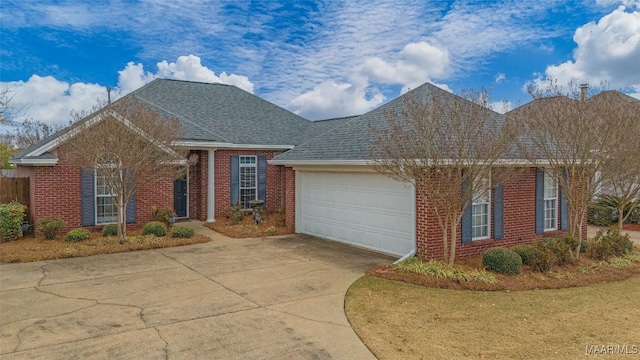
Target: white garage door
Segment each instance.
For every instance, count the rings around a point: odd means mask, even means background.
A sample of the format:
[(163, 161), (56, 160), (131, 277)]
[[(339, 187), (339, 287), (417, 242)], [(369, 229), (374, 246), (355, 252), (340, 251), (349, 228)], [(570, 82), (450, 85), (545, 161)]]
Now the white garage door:
[(297, 203), (296, 226), (298, 232), (319, 236), (395, 255), (403, 255), (413, 250), (415, 235), (415, 198), (412, 187), (376, 173), (353, 173), (297, 171), (296, 184), (297, 194), (296, 199)]

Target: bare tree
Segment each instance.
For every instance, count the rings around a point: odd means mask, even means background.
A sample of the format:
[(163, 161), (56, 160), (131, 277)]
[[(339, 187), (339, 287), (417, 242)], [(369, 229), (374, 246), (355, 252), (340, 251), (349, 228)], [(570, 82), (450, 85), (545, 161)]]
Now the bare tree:
[(126, 234), (126, 205), (133, 197), (139, 184), (149, 185), (161, 180), (177, 178), (186, 171), (186, 152), (175, 147), (175, 141), (179, 139), (181, 134), (179, 122), (174, 118), (168, 117), (153, 109), (132, 94), (113, 103), (98, 108), (96, 112), (88, 116), (82, 113), (76, 113), (72, 115), (78, 122), (64, 135), (72, 139), (68, 142), (75, 153), (71, 161), (78, 166), (93, 170), (103, 179), (104, 191), (111, 195), (111, 202), (117, 205), (118, 236), (122, 244)]
[[(628, 134), (636, 134), (622, 139), (616, 144), (611, 144), (609, 150), (611, 156), (604, 161), (614, 162), (614, 164), (605, 166), (613, 173), (601, 175), (604, 177), (600, 195), (602, 200), (617, 211), (618, 217), (618, 228), (622, 231), (624, 222), (628, 219), (634, 209), (640, 206), (640, 114), (635, 119), (635, 123), (628, 124), (632, 126)], [(635, 102), (636, 111), (640, 110), (640, 101), (629, 97), (619, 95), (622, 101), (630, 102), (629, 106), (633, 107)]]
[(37, 120), (29, 119), (22, 122), (22, 124), (14, 129), (13, 133), (7, 132), (3, 137), (14, 149), (23, 149), (47, 137), (64, 128), (64, 125), (58, 123), (48, 124)]
[(26, 104), (18, 107), (15, 106), (13, 99), (15, 95), (11, 87), (4, 85), (0, 90), (0, 125), (11, 125), (15, 123), (10, 118), (14, 118), (19, 115), (23, 114), (26, 108)]
[(494, 187), (507, 181), (515, 174), (515, 167), (500, 166), (500, 161), (507, 158), (507, 153), (513, 149), (518, 130), (516, 126), (506, 126), (503, 116), (489, 109), (490, 99), (488, 91), (462, 91), (461, 97), (433, 87), (424, 97), (410, 93), (405, 96), (404, 104), (400, 110), (386, 114), (388, 127), (384, 129), (372, 129), (377, 138), (376, 147), (381, 153), (375, 157), (376, 171), (399, 180), (414, 183), (417, 193), (427, 200), (429, 210), (434, 212), (441, 230), (444, 249), (444, 260), (452, 265), (455, 260), (458, 229), (464, 212), (470, 207), (474, 199), (483, 196)]
[[(579, 244), (574, 250), (573, 256), (578, 259), (586, 210), (599, 189), (616, 174), (621, 174), (625, 166), (624, 161), (619, 161), (621, 144), (637, 140), (636, 126), (640, 112), (636, 102), (629, 101), (626, 95), (613, 91), (606, 91), (587, 99), (587, 94), (570, 85), (571, 90), (564, 96), (557, 96), (559, 88), (534, 92), (534, 101), (518, 108), (507, 114), (509, 122), (524, 124), (526, 136), (520, 143), (520, 149), (534, 165), (544, 167), (557, 181), (559, 187), (567, 199), (569, 218), (569, 235), (579, 240)], [(545, 95), (555, 95), (550, 98)]]

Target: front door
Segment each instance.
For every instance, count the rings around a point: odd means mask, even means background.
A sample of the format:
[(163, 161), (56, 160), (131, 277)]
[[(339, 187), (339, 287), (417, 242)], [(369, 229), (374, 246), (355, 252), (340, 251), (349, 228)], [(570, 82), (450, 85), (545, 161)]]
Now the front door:
[(174, 181), (174, 204), (173, 206), (176, 213), (177, 217), (182, 218), (187, 218), (187, 174)]

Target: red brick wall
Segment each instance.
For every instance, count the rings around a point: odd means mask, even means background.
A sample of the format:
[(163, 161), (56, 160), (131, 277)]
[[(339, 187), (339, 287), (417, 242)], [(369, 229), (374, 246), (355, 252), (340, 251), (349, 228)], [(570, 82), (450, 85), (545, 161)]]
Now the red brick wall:
[[(222, 217), (231, 204), (230, 191), (230, 160), (231, 156), (249, 155), (258, 156), (265, 156), (267, 160), (271, 160), (278, 153), (271, 151), (241, 150), (216, 150), (214, 154), (215, 163), (214, 167), (215, 177), (215, 211), (216, 217)], [(268, 210), (275, 211), (285, 206), (284, 197), (284, 166), (280, 166), (268, 164), (267, 169), (266, 205)], [(200, 200), (206, 204), (207, 197), (206, 190)], [(206, 165), (204, 168), (204, 176), (206, 179)], [(204, 209), (206, 220), (206, 205)]]
[[(487, 249), (495, 246), (507, 247), (519, 244), (528, 244), (541, 236), (535, 233), (535, 168), (526, 168), (519, 177), (504, 186), (504, 208), (503, 223), (504, 235), (503, 239), (491, 239), (475, 241), (468, 244), (461, 244), (461, 229), (458, 225), (457, 234), (456, 259), (459, 259), (481, 254)], [(444, 252), (442, 233), (437, 218), (429, 206), (423, 189), (419, 187), (415, 190), (417, 194), (416, 205), (416, 220), (417, 256), (423, 259), (433, 259), (442, 260)], [(551, 236), (567, 232), (561, 231), (546, 232), (543, 236)], [(582, 230), (583, 238), (586, 238), (586, 220)], [(491, 224), (493, 224), (493, 216), (491, 216)], [(493, 215), (493, 208), (489, 211)], [(493, 235), (493, 226), (491, 230)]]
[(285, 224), (287, 229), (292, 232), (295, 232), (295, 172), (293, 168), (287, 167), (285, 170), (285, 184), (284, 188), (285, 196)]
[[(63, 234), (72, 228), (81, 227), (81, 204), (80, 181), (80, 168), (70, 164), (68, 159), (71, 154), (69, 149), (64, 145), (55, 151), (59, 159), (57, 166), (35, 167), (18, 166), (18, 176), (30, 178), (30, 189), (32, 216), (36, 225), (41, 218), (62, 218), (67, 224), (63, 230)], [(151, 206), (173, 207), (173, 180), (162, 180), (149, 184), (138, 184), (138, 189), (136, 197), (136, 222), (127, 225), (129, 230), (141, 227), (143, 223), (151, 220)], [(95, 226), (90, 228), (101, 228), (101, 226)]]

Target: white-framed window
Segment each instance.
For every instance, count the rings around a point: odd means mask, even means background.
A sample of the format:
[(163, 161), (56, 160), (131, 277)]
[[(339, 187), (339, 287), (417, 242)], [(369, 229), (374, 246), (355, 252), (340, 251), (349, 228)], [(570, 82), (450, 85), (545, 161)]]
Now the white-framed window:
[(488, 177), (479, 179), (475, 185), (474, 183), (473, 192), (474, 192), (472, 204), (472, 240), (481, 240), (490, 238), (490, 219), (491, 197), (491, 179)]
[(244, 208), (250, 208), (249, 202), (257, 199), (257, 156), (239, 156), (239, 188), (240, 202)]
[(104, 175), (100, 175), (96, 169), (95, 176), (95, 196), (96, 218), (96, 224), (108, 224), (117, 222), (117, 205), (113, 200), (111, 188), (107, 185)]
[(558, 217), (558, 185), (557, 181), (549, 172), (545, 172), (544, 177), (544, 216), (543, 221), (544, 227), (544, 231), (552, 231), (557, 229)]

